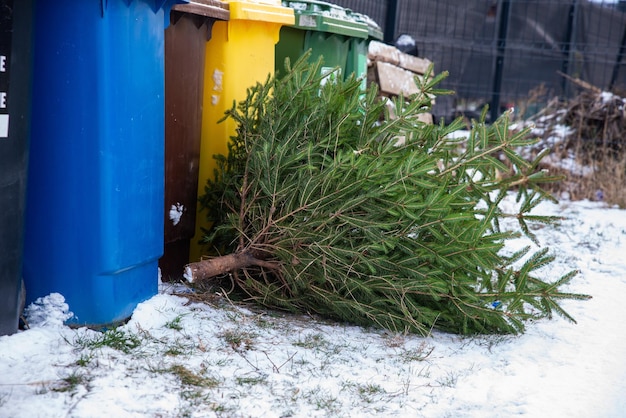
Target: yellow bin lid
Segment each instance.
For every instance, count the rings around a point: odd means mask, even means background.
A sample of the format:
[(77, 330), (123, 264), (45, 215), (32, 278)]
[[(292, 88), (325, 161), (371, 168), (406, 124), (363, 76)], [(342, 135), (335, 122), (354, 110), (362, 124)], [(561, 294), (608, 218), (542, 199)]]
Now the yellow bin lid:
[(287, 25), (293, 25), (295, 22), (294, 9), (287, 7), (283, 7), (280, 0), (252, 0), (242, 1), (222, 0), (229, 4), (230, 14), (230, 20), (249, 20), (262, 21)]

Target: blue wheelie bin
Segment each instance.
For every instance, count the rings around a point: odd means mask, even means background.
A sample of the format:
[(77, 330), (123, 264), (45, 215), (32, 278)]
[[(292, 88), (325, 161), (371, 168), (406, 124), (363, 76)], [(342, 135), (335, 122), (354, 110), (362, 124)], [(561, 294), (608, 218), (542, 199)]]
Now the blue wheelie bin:
[(74, 315), (68, 324), (100, 327), (118, 323), (128, 318), (138, 303), (157, 294), (158, 260), (163, 251), (164, 151), (164, 33), (172, 6), (185, 0), (35, 0), (35, 11), (32, 124), (25, 223), (24, 276), (27, 292), (27, 303), (54, 292), (62, 294)]

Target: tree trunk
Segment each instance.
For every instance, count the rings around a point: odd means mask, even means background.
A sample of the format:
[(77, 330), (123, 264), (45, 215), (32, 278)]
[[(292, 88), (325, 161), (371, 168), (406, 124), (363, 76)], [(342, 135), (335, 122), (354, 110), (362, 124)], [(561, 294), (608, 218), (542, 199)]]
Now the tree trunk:
[(278, 263), (266, 261), (255, 257), (248, 251), (244, 251), (238, 253), (221, 256), (188, 264), (185, 268), (184, 278), (191, 283), (217, 276), (252, 266), (257, 266), (264, 267), (271, 270), (275, 270), (279, 267)]

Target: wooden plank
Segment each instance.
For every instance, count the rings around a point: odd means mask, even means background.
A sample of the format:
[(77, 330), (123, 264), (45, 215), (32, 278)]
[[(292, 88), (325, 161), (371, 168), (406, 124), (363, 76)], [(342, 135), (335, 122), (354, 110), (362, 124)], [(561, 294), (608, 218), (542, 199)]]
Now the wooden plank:
[(421, 75), (425, 73), (427, 68), (432, 62), (426, 58), (422, 58), (403, 53), (393, 46), (376, 41), (371, 41), (368, 47), (368, 54), (367, 58), (372, 62), (386, 62)]
[(415, 74), (407, 70), (401, 68), (389, 63), (379, 61), (375, 63), (380, 89), (385, 94), (409, 96), (418, 92), (418, 90), (413, 78)]
[(385, 44), (381, 42), (375, 41), (370, 41), (368, 48), (368, 59), (373, 62), (381, 61), (390, 63), (398, 65), (400, 61), (400, 56), (399, 58), (400, 51), (396, 48), (390, 45)]
[(415, 57), (411, 55), (400, 53), (398, 66), (400, 67), (421, 75), (425, 74), (426, 70), (432, 62), (430, 60), (423, 58)]

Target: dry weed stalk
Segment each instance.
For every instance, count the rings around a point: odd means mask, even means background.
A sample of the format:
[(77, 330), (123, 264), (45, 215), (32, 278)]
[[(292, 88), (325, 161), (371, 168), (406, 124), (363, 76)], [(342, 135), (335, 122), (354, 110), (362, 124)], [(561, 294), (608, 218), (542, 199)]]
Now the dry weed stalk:
[[(552, 192), (566, 196), (573, 200), (587, 199), (597, 201), (603, 201), (626, 208), (626, 98), (604, 91), (579, 79), (567, 78), (582, 89), (581, 94), (566, 102), (552, 102), (535, 118), (544, 130), (544, 144), (552, 138), (560, 136), (563, 138), (552, 143), (552, 158), (546, 158), (543, 162), (552, 174), (563, 174), (566, 180), (552, 185)], [(564, 132), (563, 125), (568, 126), (564, 134), (556, 131)]]

